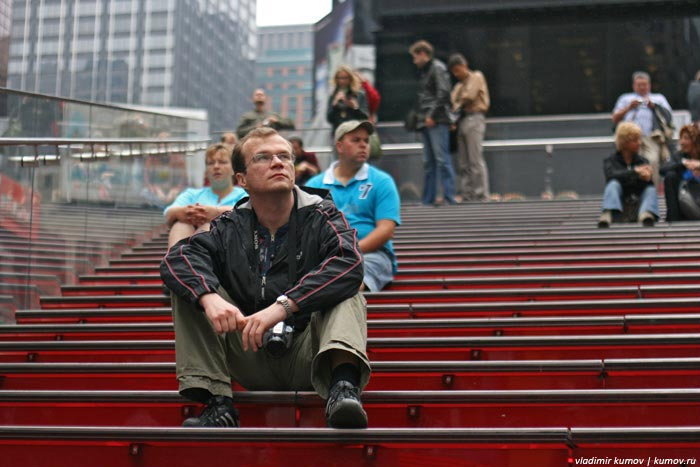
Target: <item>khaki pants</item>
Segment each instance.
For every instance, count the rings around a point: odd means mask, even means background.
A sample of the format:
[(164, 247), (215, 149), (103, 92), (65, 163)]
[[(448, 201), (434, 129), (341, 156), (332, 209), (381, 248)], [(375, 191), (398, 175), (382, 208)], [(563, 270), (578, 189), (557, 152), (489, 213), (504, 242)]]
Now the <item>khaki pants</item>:
[(489, 199), (490, 193), (487, 167), (484, 159), (482, 146), (485, 129), (485, 116), (479, 112), (465, 116), (460, 122), (457, 131), (458, 155), (457, 171), (459, 179), (457, 192), (462, 195), (464, 199), (468, 201)]
[(655, 186), (659, 188), (660, 179), (659, 168), (665, 160), (663, 153), (663, 145), (650, 136), (643, 135), (642, 138), (642, 146), (639, 154), (649, 161), (653, 171), (652, 179)]
[[(331, 362), (329, 356), (331, 350), (341, 350), (357, 356), (360, 362), (361, 388), (365, 387), (369, 380), (371, 369), (366, 353), (367, 334), (366, 319), (366, 299), (359, 293), (327, 311), (314, 313), (307, 327), (300, 333), (295, 333), (291, 348), (280, 358), (271, 358), (264, 349), (243, 351), (240, 332), (234, 332), (223, 335), (217, 335), (204, 312), (177, 296), (173, 296), (173, 319), (175, 327), (176, 357), (176, 372), (181, 394), (184, 390), (199, 388), (208, 390), (212, 395), (232, 396), (231, 383), (233, 379), (248, 390), (314, 390), (324, 399), (328, 397), (331, 375)], [(222, 288), (218, 293), (229, 302), (234, 303)]]

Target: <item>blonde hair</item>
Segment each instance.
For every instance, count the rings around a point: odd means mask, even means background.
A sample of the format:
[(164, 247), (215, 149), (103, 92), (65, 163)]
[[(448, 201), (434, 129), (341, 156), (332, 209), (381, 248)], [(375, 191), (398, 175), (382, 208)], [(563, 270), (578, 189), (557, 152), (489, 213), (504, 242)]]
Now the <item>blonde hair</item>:
[(615, 145), (617, 150), (621, 151), (623, 145), (628, 142), (638, 138), (641, 138), (642, 134), (641, 128), (636, 124), (632, 122), (621, 122), (617, 127), (615, 133)]
[(358, 93), (361, 87), (361, 84), (354, 71), (350, 66), (346, 65), (340, 65), (336, 70), (333, 76), (333, 83), (335, 88), (338, 88), (337, 77), (338, 73), (344, 72), (348, 74), (350, 78), (350, 82), (349, 87), (353, 93)]
[(211, 144), (206, 150), (205, 153), (205, 160), (209, 159), (219, 152), (225, 152), (229, 159), (232, 159), (232, 155), (233, 147), (227, 144), (221, 143)]

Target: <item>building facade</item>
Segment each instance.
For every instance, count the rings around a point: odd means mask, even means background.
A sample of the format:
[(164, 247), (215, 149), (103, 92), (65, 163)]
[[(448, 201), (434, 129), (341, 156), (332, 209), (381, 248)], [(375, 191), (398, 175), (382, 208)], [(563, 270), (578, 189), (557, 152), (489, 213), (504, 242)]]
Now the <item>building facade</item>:
[(9, 58), (9, 46), (11, 26), (11, 12), (12, 0), (0, 0), (0, 86), (6, 86), (7, 78), (7, 70)]
[(297, 129), (308, 127), (311, 121), (313, 112), (312, 102), (313, 38), (313, 25), (295, 25), (291, 26), (274, 26), (258, 28), (257, 37), (256, 86), (264, 89), (268, 97), (268, 104), (269, 108), (285, 117), (293, 119)]
[(235, 119), (249, 104), (254, 73), (255, 25), (256, 0), (66, 0), (13, 0), (8, 83), (10, 88), (92, 101), (137, 104), (168, 107), (204, 108), (208, 111), (211, 131), (235, 126)]
[(696, 0), (515, 0), (506, 1), (474, 0), (468, 2), (460, 0), (382, 0), (373, 2), (373, 15), (380, 26), (375, 36), (377, 47), (377, 84), (383, 96), (380, 118), (384, 120), (402, 120), (414, 101), (417, 82), (416, 71), (407, 49), (417, 39), (426, 39), (434, 45), (437, 57), (444, 61), (454, 52), (464, 53), (471, 67), (483, 71), (488, 83), (492, 101), (489, 116), (510, 116), (610, 112), (621, 93), (631, 91), (631, 74), (638, 69), (651, 73), (653, 91), (663, 93), (675, 109), (687, 108), (686, 92), (688, 83), (700, 66), (700, 2)]

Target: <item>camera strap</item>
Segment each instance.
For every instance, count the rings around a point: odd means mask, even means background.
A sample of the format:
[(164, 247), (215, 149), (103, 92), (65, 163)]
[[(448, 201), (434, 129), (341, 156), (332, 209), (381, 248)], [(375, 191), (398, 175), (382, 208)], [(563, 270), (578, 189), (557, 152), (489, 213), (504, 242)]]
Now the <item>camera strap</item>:
[[(297, 256), (296, 252), (297, 234), (297, 196), (296, 189), (292, 189), (294, 200), (288, 224), (287, 241), (287, 254), (288, 278), (286, 290), (291, 289), (296, 282)], [(256, 282), (255, 303), (253, 312), (257, 312), (259, 300), (263, 298), (262, 295), (264, 288), (263, 278), (260, 271), (260, 253), (258, 229), (259, 229), (259, 223), (256, 215), (254, 213), (253, 220), (253, 228), (254, 264)]]

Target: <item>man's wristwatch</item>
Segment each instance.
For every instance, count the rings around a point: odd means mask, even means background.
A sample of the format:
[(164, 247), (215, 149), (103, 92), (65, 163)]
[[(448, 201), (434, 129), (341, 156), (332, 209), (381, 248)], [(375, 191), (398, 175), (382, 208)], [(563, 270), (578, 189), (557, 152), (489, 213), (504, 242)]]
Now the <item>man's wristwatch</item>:
[(286, 313), (286, 315), (285, 319), (291, 318), (292, 314), (292, 309), (287, 296), (285, 295), (281, 295), (276, 299), (276, 303), (281, 304), (284, 309)]

